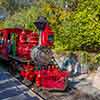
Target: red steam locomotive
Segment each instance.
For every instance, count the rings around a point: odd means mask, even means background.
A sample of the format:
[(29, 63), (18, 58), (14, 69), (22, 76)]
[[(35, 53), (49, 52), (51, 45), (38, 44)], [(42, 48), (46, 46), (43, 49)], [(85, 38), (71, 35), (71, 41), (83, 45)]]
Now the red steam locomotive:
[(48, 24), (47, 20), (43, 17), (39, 17), (35, 23), (34, 23), (35, 25), (39, 31), (39, 33), (33, 32), (29, 30), (17, 28), (8, 28), (0, 30), (0, 57), (10, 64), (9, 69), (12, 74), (16, 74), (16, 73), (20, 75), (21, 78), (22, 76), (24, 80), (28, 80), (32, 85), (35, 83), (37, 87), (40, 87), (44, 89), (53, 90), (51, 89), (63, 90), (66, 88), (68, 83), (67, 82), (69, 76), (69, 72), (67, 71), (63, 71), (58, 67), (54, 64), (54, 60), (53, 53), (50, 48), (53, 46), (54, 40), (54, 33)]

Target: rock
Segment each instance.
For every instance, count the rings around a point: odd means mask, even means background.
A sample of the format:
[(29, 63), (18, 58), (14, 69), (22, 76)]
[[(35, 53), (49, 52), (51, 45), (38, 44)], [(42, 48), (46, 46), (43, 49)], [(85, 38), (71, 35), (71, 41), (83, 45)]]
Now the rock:
[(0, 20), (4, 20), (8, 15), (8, 14), (7, 10), (3, 7), (0, 7)]
[(32, 3), (36, 0), (12, 0), (11, 3), (15, 5), (22, 5), (27, 6), (28, 5), (32, 5)]
[(98, 88), (96, 89), (100, 89), (100, 67), (97, 71), (97, 72), (93, 80), (93, 84), (92, 82), (93, 87)]
[(87, 80), (92, 82), (93, 81), (96, 74), (96, 72), (95, 72), (88, 74), (88, 77), (86, 78)]
[(81, 74), (87, 74), (88, 72), (88, 64), (81, 64)]
[(87, 78), (88, 76), (88, 74), (82, 74), (78, 76), (77, 75), (76, 80), (82, 80)]

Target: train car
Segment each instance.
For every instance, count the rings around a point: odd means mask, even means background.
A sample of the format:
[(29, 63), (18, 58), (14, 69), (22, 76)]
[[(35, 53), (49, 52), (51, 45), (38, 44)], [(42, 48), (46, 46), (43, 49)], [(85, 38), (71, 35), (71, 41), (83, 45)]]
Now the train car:
[(36, 83), (37, 87), (40, 87), (44, 89), (53, 90), (64, 90), (67, 86), (68, 82), (69, 72), (67, 71), (63, 71), (58, 67), (54, 64), (54, 60), (53, 53), (50, 48), (53, 46), (54, 40), (54, 33), (51, 28), (48, 24), (46, 19), (43, 17), (39, 17), (37, 21), (34, 23), (37, 28), (40, 32), (39, 33), (35, 32), (33, 32), (30, 30), (15, 28), (8, 28), (0, 30), (0, 58), (4, 59), (6, 61), (10, 64), (9, 69), (9, 70), (12, 74), (16, 74), (16, 73), (20, 75), (20, 77), (23, 77), (23, 79), (28, 80), (33, 85), (35, 81), (35, 85)]

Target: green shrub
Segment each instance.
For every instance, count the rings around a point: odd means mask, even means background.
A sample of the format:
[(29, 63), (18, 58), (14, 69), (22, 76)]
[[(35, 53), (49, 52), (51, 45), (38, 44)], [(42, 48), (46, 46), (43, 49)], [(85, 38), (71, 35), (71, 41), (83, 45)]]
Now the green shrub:
[[(42, 15), (46, 16), (48, 20), (51, 24), (51, 26), (56, 34), (55, 35), (55, 50), (59, 51), (72, 50), (85, 50), (96, 51), (99, 49), (100, 45), (100, 24), (99, 26), (100, 20), (100, 4), (99, 0), (91, 0), (93, 1), (87, 0), (79, 0), (78, 6), (76, 10), (74, 11), (66, 11), (62, 8), (59, 6), (52, 3), (49, 3), (45, 0), (40, 0), (28, 9), (24, 9), (20, 11), (22, 12), (16, 13), (12, 16), (9, 16), (8, 20), (5, 23), (5, 27), (14, 27), (19, 25), (20, 26), (31, 29), (35, 31), (35, 27), (34, 27), (33, 23), (37, 18), (38, 16)], [(55, 0), (51, 0), (53, 1)]]

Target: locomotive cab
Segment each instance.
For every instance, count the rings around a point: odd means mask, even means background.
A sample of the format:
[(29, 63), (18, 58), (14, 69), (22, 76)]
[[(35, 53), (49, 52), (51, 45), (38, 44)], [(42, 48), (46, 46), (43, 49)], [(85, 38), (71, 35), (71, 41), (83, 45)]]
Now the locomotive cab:
[(39, 37), (39, 42), (37, 47), (33, 48), (32, 47), (31, 56), (32, 62), (33, 60), (35, 64), (38, 65), (48, 65), (52, 58), (53, 53), (52, 52), (49, 48), (49, 47), (53, 46), (53, 40), (54, 34), (51, 29), (49, 25), (48, 26), (48, 22), (46, 18), (42, 16), (40, 16), (35, 23), (34, 23), (37, 28), (40, 32)]
[(54, 42), (54, 32), (52, 32), (51, 28), (47, 25), (46, 24), (45, 29), (41, 34), (41, 46), (52, 47)]
[(34, 23), (37, 28), (40, 32), (38, 33), (40, 33), (39, 36), (40, 34), (39, 41), (39, 46), (48, 47), (49, 47), (53, 46), (54, 38), (54, 33), (48, 24), (48, 23), (47, 19), (43, 16), (39, 16), (41, 17), (38, 17), (37, 21), (35, 22)]

